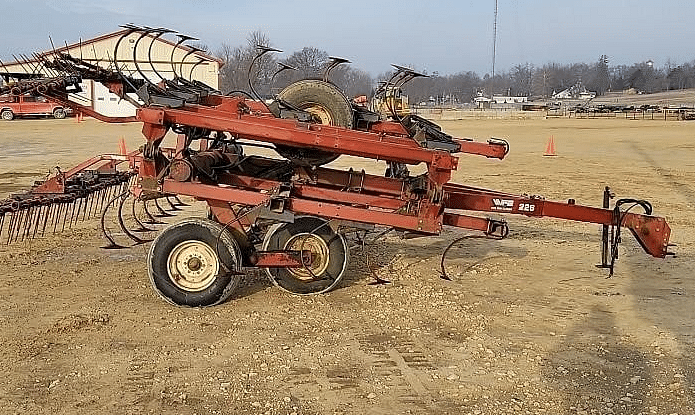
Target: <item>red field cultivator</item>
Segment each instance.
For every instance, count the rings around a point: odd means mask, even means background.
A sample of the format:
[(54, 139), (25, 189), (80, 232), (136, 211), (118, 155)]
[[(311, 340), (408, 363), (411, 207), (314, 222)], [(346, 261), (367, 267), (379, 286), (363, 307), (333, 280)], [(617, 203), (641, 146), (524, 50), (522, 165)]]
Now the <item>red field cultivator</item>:
[[(643, 200), (620, 199), (609, 209), (610, 191), (605, 189), (603, 208), (580, 206), (573, 202), (551, 202), (537, 196), (523, 196), (450, 183), (452, 171), (458, 167), (458, 153), (503, 159), (510, 149), (503, 139), (478, 142), (451, 137), (434, 124), (415, 115), (404, 115), (392, 108), (389, 114), (376, 113), (347, 99), (339, 89), (326, 80), (304, 80), (289, 85), (272, 100), (264, 101), (254, 93), (227, 96), (176, 71), (173, 79), (152, 80), (123, 74), (117, 61), (105, 69), (66, 54), (57, 53), (43, 58), (41, 64), (53, 77), (44, 81), (34, 79), (12, 86), (23, 93), (31, 88), (82, 113), (107, 122), (141, 122), (146, 141), (140, 150), (127, 154), (98, 156), (35, 185), (31, 191), (0, 202), (0, 214), (7, 243), (71, 226), (73, 222), (101, 212), (102, 228), (111, 248), (121, 246), (105, 224), (106, 212), (116, 210), (121, 233), (136, 243), (150, 242), (141, 236), (183, 204), (179, 196), (189, 196), (208, 203), (208, 218), (183, 220), (160, 231), (152, 243), (147, 261), (153, 287), (167, 300), (178, 305), (203, 306), (219, 303), (229, 297), (248, 268), (265, 268), (272, 281), (281, 288), (297, 294), (323, 293), (335, 287), (345, 272), (349, 250), (344, 236), (346, 232), (364, 233), (379, 227), (404, 231), (411, 235), (437, 235), (447, 226), (469, 229), (491, 238), (504, 238), (509, 231), (506, 221), (464, 213), (472, 211), (560, 218), (603, 225), (602, 265), (613, 269), (622, 228), (628, 228), (647, 253), (660, 259), (668, 255), (669, 226), (663, 218), (651, 216), (651, 205)], [(103, 116), (68, 99), (68, 93), (79, 90), (79, 80), (86, 78), (100, 81), (114, 93), (138, 106), (135, 118), (117, 119)], [(388, 166), (385, 177), (351, 169), (347, 171), (321, 167), (343, 154), (385, 161)], [(382, 100), (420, 73), (398, 66), (393, 77), (376, 91)], [(139, 39), (158, 37), (171, 31), (130, 27), (124, 37), (137, 33)], [(244, 149), (251, 146), (270, 147), (284, 158), (245, 155)], [(170, 130), (179, 135), (175, 148), (162, 148), (161, 143)], [(411, 176), (407, 166), (424, 163), (428, 170), (423, 174)], [(632, 213), (633, 207), (641, 207), (645, 214)], [(130, 99), (127, 93), (137, 93), (139, 100)], [(259, 56), (273, 50), (260, 47)]]

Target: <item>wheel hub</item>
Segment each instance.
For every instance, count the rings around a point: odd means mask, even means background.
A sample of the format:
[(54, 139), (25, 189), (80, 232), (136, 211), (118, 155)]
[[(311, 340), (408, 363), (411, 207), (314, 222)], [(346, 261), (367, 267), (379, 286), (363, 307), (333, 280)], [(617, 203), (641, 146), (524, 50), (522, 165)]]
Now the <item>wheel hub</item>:
[(319, 236), (307, 233), (301, 233), (291, 237), (285, 245), (284, 249), (288, 250), (305, 251), (311, 252), (311, 259), (310, 263), (305, 263), (305, 266), (296, 268), (287, 268), (288, 272), (297, 279), (304, 280), (313, 280), (324, 273), (328, 267), (329, 263), (329, 249), (327, 243)]
[(333, 125), (333, 119), (331, 115), (326, 108), (322, 106), (314, 104), (314, 105), (305, 106), (305, 107), (301, 108), (306, 111), (319, 118), (321, 122), (321, 124), (326, 125)]
[(176, 286), (187, 291), (201, 291), (209, 287), (214, 281), (220, 269), (220, 264), (214, 251), (209, 245), (201, 241), (193, 240), (182, 242), (173, 249), (170, 254), (167, 261), (169, 274), (169, 277)]

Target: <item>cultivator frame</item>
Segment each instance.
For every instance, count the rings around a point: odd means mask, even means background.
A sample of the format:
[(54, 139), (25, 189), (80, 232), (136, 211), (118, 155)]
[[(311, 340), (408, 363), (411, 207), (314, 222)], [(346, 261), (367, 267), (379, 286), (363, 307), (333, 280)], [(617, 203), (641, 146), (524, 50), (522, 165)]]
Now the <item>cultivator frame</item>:
[[(118, 222), (124, 234), (137, 244), (149, 241), (136, 235), (170, 213), (158, 203), (166, 199), (171, 211), (183, 205), (178, 196), (189, 196), (206, 202), (210, 211), (208, 220), (184, 221), (160, 233), (149, 252), (148, 266), (154, 287), (167, 300), (179, 305), (202, 306), (216, 304), (228, 298), (245, 268), (266, 268), (273, 282), (292, 293), (305, 294), (324, 292), (336, 286), (344, 271), (349, 252), (342, 234), (347, 230), (369, 230), (377, 226), (397, 229), (412, 235), (438, 235), (445, 225), (477, 231), (490, 238), (505, 238), (510, 230), (505, 220), (466, 214), (470, 211), (558, 218), (604, 225), (601, 265), (613, 269), (622, 226), (629, 229), (646, 252), (659, 259), (668, 255), (670, 229), (664, 218), (653, 216), (649, 202), (622, 198), (609, 210), (610, 191), (605, 189), (603, 209), (578, 205), (572, 200), (556, 203), (537, 196), (518, 195), (450, 183), (452, 172), (458, 168), (458, 152), (503, 160), (510, 149), (506, 141), (497, 139), (481, 142), (451, 137), (429, 122), (415, 116), (399, 116), (393, 107), (390, 119), (353, 105), (354, 124), (351, 128), (322, 122), (314, 107), (299, 106), (285, 100), (282, 94), (270, 104), (247, 96), (226, 96), (199, 82), (183, 78), (172, 61), (174, 79), (153, 82), (136, 66), (144, 80), (122, 74), (115, 50), (113, 68), (105, 69), (58, 52), (42, 61), (42, 65), (65, 76), (43, 84), (40, 93), (104, 122), (141, 122), (146, 145), (128, 154), (98, 156), (38, 184), (29, 192), (0, 205), (0, 218), (11, 215), (8, 243), (44, 231), (45, 223), (64, 221), (72, 225), (75, 215), (64, 210), (44, 212), (53, 204), (80, 201), (76, 212), (92, 212), (89, 198), (95, 198), (102, 209), (102, 227), (111, 247), (120, 247), (103, 224), (109, 207), (118, 209)], [(389, 178), (352, 170), (335, 170), (316, 163), (244, 155), (244, 145), (299, 148), (299, 154), (341, 154), (386, 161), (390, 169)], [(99, 81), (125, 100), (128, 92), (136, 92), (144, 105), (130, 99), (138, 106), (135, 118), (121, 119), (106, 117), (68, 99), (68, 92), (78, 87), (76, 80), (88, 77)], [(129, 26), (123, 38), (136, 33), (139, 42), (149, 37), (154, 39), (173, 31)], [(398, 66), (390, 90), (421, 74)], [(122, 220), (127, 198), (132, 198), (132, 212), (139, 229), (129, 230)], [(178, 134), (176, 148), (162, 148), (162, 141), (170, 130)], [(406, 166), (424, 163), (428, 172), (411, 177)], [(317, 89), (332, 94), (338, 89), (324, 81), (312, 81)], [(136, 200), (143, 203), (146, 220), (140, 220), (135, 212)], [(158, 212), (153, 215), (146, 207), (151, 200)], [(330, 113), (332, 103), (327, 103), (319, 115)], [(645, 215), (630, 212), (636, 206), (643, 207)], [(175, 47), (192, 38), (180, 35)], [(273, 50), (262, 47), (259, 56)], [(126, 170), (117, 168), (121, 163), (128, 163)]]

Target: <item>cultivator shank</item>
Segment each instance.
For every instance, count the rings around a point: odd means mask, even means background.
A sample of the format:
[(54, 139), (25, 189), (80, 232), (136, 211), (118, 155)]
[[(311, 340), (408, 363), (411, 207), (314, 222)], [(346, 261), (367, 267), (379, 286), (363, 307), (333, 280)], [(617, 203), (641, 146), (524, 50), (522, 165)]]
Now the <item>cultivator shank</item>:
[[(43, 66), (62, 75), (63, 82), (45, 82), (40, 93), (106, 122), (140, 121), (146, 142), (141, 151), (115, 156), (98, 156), (64, 173), (60, 172), (23, 195), (16, 195), (0, 204), (8, 243), (44, 233), (46, 227), (58, 230), (101, 209), (101, 224), (110, 247), (121, 247), (104, 222), (109, 209), (117, 211), (117, 222), (123, 234), (136, 244), (151, 241), (145, 235), (183, 206), (178, 196), (188, 196), (208, 203), (208, 219), (190, 219), (171, 226), (159, 234), (150, 248), (148, 267), (154, 288), (169, 302), (195, 306), (218, 304), (230, 295), (246, 267), (266, 268), (273, 283), (295, 294), (325, 293), (337, 285), (345, 269), (349, 251), (343, 235), (348, 232), (362, 234), (379, 225), (415, 235), (438, 235), (446, 225), (478, 231), (484, 237), (503, 238), (510, 232), (506, 221), (494, 217), (469, 215), (470, 211), (552, 217), (604, 225), (604, 239), (611, 228), (611, 243), (603, 242), (603, 265), (613, 269), (622, 227), (628, 227), (648, 254), (662, 258), (668, 254), (669, 227), (663, 218), (651, 216), (651, 204), (642, 200), (620, 199), (614, 209), (579, 206), (571, 199), (566, 203), (549, 201), (537, 196), (523, 196), (450, 183), (452, 171), (458, 168), (458, 155), (464, 153), (502, 160), (510, 149), (506, 141), (497, 139), (481, 142), (451, 137), (435, 124), (397, 108), (393, 101), (404, 82), (423, 75), (400, 66), (390, 80), (378, 89), (376, 99), (389, 110), (385, 115), (350, 102), (328, 79), (330, 69), (347, 60), (336, 58), (329, 63), (323, 80), (305, 80), (287, 87), (269, 104), (259, 98), (251, 83), (252, 94), (227, 96), (183, 74), (182, 64), (198, 51), (190, 48), (178, 66), (172, 62), (173, 79), (166, 79), (155, 69), (158, 80), (150, 80), (136, 63), (139, 79), (125, 74), (115, 57), (108, 69), (62, 53), (46, 57)], [(67, 95), (83, 77), (97, 80), (125, 100), (131, 91), (139, 96), (135, 118), (118, 119), (106, 117), (67, 99)], [(322, 166), (342, 154), (385, 161), (388, 167), (385, 177), (351, 169), (344, 171)], [(135, 35), (133, 59), (139, 44), (150, 42), (148, 56), (155, 40), (173, 31), (129, 26), (112, 55), (116, 57), (121, 40)], [(285, 159), (247, 155), (243, 149), (254, 146), (275, 148)], [(162, 141), (169, 131), (178, 134), (175, 148), (162, 148)], [(426, 173), (411, 176), (408, 165), (425, 164)], [(38, 88), (35, 78), (19, 88)], [(259, 47), (259, 57), (277, 50)], [(180, 35), (176, 48), (192, 38)], [(644, 208), (645, 214), (630, 212), (635, 206)], [(118, 164), (127, 162), (127, 168), (119, 171)]]

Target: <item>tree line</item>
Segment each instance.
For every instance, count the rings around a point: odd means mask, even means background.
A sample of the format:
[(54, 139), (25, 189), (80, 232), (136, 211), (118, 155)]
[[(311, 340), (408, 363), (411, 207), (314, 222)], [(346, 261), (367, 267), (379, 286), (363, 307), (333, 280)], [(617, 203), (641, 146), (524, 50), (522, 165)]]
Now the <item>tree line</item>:
[[(429, 73), (427, 78), (416, 78), (403, 88), (411, 102), (460, 103), (470, 102), (477, 94), (496, 95), (525, 96), (535, 100), (548, 100), (555, 93), (579, 84), (601, 96), (610, 91), (621, 91), (629, 89), (649, 93), (678, 89), (695, 88), (695, 61), (678, 65), (668, 62), (664, 67), (658, 68), (650, 61), (626, 65), (611, 66), (607, 55), (602, 55), (593, 63), (575, 63), (569, 64), (549, 63), (539, 66), (528, 63), (514, 65), (510, 70), (495, 74), (494, 78), (487, 74), (481, 76), (471, 70), (450, 75), (441, 75), (437, 72)], [(220, 70), (220, 87), (222, 92), (247, 91), (249, 78), (259, 95), (270, 96), (296, 80), (308, 78), (322, 78), (326, 67), (330, 62), (328, 53), (315, 47), (305, 47), (280, 60), (277, 54), (267, 53), (257, 60), (249, 72), (250, 64), (258, 52), (257, 46), (271, 47), (270, 38), (260, 30), (249, 34), (246, 44), (234, 47), (224, 43), (216, 55), (225, 63)], [(330, 72), (330, 80), (345, 92), (347, 96), (371, 95), (379, 82), (388, 79), (392, 73), (387, 72), (375, 76), (347, 65), (340, 65)], [(294, 69), (279, 70), (289, 67)]]
[[(249, 79), (255, 89), (261, 96), (270, 96), (278, 92), (289, 84), (298, 80), (309, 78), (323, 78), (326, 67), (331, 62), (328, 53), (314, 47), (305, 47), (291, 54), (286, 59), (278, 59), (275, 53), (265, 53), (250, 66), (259, 53), (259, 46), (270, 47), (271, 43), (267, 35), (259, 31), (249, 34), (246, 45), (233, 47), (224, 43), (217, 55), (224, 63), (220, 71), (220, 89), (225, 93), (236, 91), (249, 91)], [(374, 86), (374, 81), (370, 73), (345, 65), (340, 65), (330, 71), (330, 80), (344, 91), (347, 96), (370, 95)]]

